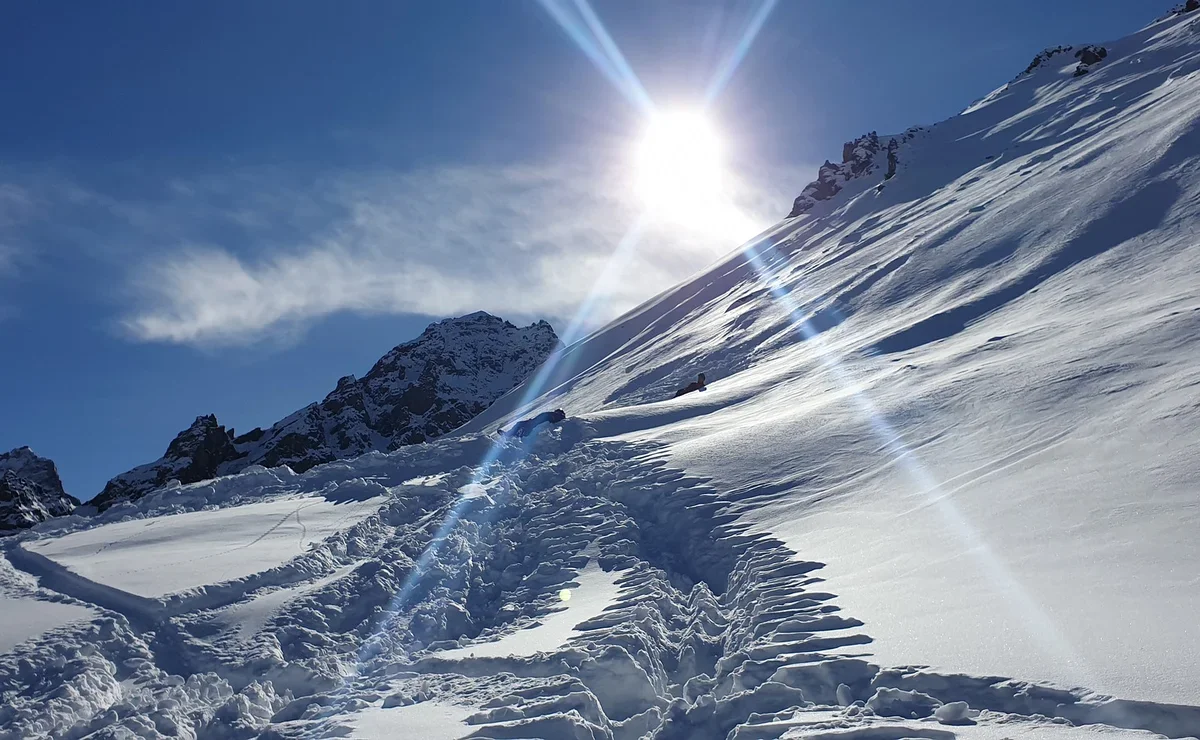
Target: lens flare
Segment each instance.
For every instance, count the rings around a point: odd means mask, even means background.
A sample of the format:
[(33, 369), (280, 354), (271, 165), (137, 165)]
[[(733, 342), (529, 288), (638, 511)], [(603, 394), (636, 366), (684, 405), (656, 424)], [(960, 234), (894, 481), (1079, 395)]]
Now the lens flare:
[(699, 217), (724, 200), (724, 174), (722, 144), (716, 130), (704, 115), (696, 111), (681, 110), (653, 114), (637, 151), (636, 172), (636, 190), (650, 212), (683, 221)]

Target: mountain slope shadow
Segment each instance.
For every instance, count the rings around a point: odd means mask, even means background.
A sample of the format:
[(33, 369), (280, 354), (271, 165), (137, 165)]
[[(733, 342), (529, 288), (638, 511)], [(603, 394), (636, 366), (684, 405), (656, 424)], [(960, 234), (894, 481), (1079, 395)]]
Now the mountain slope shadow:
[(1175, 181), (1164, 180), (1150, 183), (1110, 208), (1107, 213), (1092, 222), (1064, 248), (1018, 279), (983, 296), (928, 317), (879, 341), (874, 349), (881, 353), (901, 352), (950, 337), (962, 331), (969, 324), (1013, 301), (1052, 277), (1160, 226), (1183, 193)]

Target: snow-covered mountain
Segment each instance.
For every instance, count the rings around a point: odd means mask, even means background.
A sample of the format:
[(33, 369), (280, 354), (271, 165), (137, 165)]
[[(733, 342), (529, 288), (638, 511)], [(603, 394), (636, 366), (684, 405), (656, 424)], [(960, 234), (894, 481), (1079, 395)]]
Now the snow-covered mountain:
[[(166, 487), (95, 517), (60, 517), (19, 535), (0, 561), (0, 731), (16, 737), (86, 736), (716, 739), (1138, 740), (1200, 736), (1200, 454), (1200, 13), (1179, 13), (1112, 43), (1098, 62), (1058, 51), (954, 117), (896, 143), (890, 179), (886, 135), (857, 140), (820, 199), (694, 278), (663, 293), (567, 349), (451, 436), (307, 469), (251, 467), (204, 483)], [(511, 419), (561, 406), (569, 420), (520, 441), (493, 434)], [(707, 374), (707, 390), (673, 397), (698, 371)]]
[(0, 533), (32, 526), (51, 517), (70, 514), (80, 502), (65, 491), (53, 461), (39, 456), (25, 446), (0, 454)]
[(382, 357), (362, 379), (345, 375), (323, 401), (311, 404), (265, 429), (257, 428), (239, 436), (218, 423), (215, 415), (200, 416), (171, 442), (162, 458), (114, 477), (90, 503), (103, 510), (118, 502), (134, 500), (172, 480), (188, 484), (239, 471), (253, 464), (271, 467), (286, 465), (301, 473), (323, 462), (354, 457), (371, 450), (387, 451), (437, 437), (462, 425), (524, 379), (560, 344), (551, 326), (543, 320), (521, 329), (484, 311), (431, 324), (417, 339), (399, 345)]

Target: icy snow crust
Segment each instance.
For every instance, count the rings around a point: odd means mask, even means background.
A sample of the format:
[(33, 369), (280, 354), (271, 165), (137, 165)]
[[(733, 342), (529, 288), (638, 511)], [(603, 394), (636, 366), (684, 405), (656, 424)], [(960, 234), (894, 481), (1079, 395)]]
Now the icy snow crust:
[[(840, 190), (690, 282), (661, 295), (559, 355), (538, 389), (517, 388), (453, 438), (316, 467), (303, 474), (257, 468), (202, 484), (168, 488), (98, 516), (54, 519), (5, 542), (0, 596), (91, 609), (94, 615), (31, 634), (0, 657), (0, 735), (15, 737), (397, 737), (937, 740), (1106, 740), (1200, 736), (1200, 556), (1196, 442), (1200, 385), (1195, 359), (1200, 327), (1196, 207), (1200, 198), (1200, 24), (1183, 14), (1106, 47), (1109, 56), (1076, 78), (1074, 62), (1054, 56), (953, 119), (920, 131), (896, 150), (896, 173), (839, 180)], [(244, 520), (237, 537), (265, 531), (299, 501), (370, 510), (330, 526), (309, 542), (248, 572), (165, 583), (155, 597), (123, 590), (129, 583), (53, 560), (103, 531), (149, 532), (183, 516)], [(496, 439), (494, 429), (530, 411), (564, 407), (571, 418), (524, 441)], [(562, 590), (591, 596), (565, 627)], [(706, 392), (671, 397), (699, 371), (710, 380)], [(158, 546), (138, 538), (129, 556)]]

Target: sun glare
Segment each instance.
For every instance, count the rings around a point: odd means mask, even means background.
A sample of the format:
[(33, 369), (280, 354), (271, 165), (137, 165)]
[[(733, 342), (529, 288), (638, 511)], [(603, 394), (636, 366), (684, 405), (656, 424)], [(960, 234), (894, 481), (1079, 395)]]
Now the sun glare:
[(692, 111), (677, 111), (653, 114), (639, 147), (637, 159), (637, 191), (653, 214), (673, 219), (688, 220), (701, 216), (715, 205), (723, 202), (725, 181), (722, 159), (723, 154), (720, 138), (712, 124), (700, 113)]
[(757, 226), (733, 204), (729, 191), (730, 181), (725, 168), (722, 139), (714, 125), (699, 111), (679, 110), (656, 113), (651, 117), (638, 147), (635, 167), (636, 189), (647, 210), (647, 214), (654, 219), (683, 224), (734, 239), (746, 239), (758, 230)]

